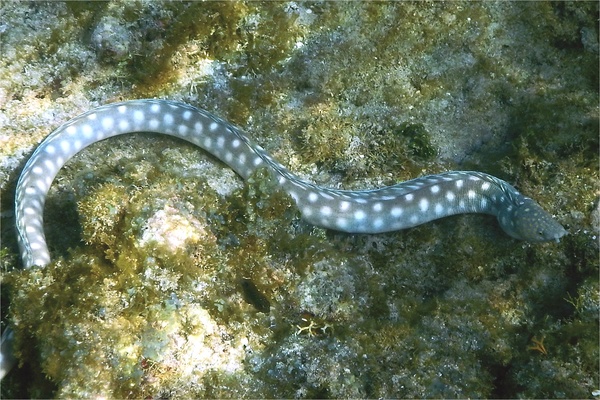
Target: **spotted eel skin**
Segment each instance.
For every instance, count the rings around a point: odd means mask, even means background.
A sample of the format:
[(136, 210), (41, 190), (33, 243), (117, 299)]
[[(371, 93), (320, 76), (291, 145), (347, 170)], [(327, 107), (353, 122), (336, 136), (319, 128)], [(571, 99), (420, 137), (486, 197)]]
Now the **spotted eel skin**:
[[(246, 180), (257, 168), (265, 167), (284, 190), (294, 199), (304, 220), (317, 226), (352, 233), (380, 233), (408, 228), (451, 215), (465, 213), (482, 213), (495, 215), (504, 231), (514, 238), (534, 242), (558, 240), (567, 233), (562, 226), (531, 199), (520, 194), (515, 188), (504, 181), (484, 173), (471, 171), (454, 171), (422, 177), (380, 189), (359, 191), (336, 190), (320, 187), (300, 179), (271, 157), (259, 146), (251, 142), (238, 128), (207, 112), (182, 103), (164, 100), (134, 100), (102, 106), (78, 116), (57, 129), (42, 141), (25, 166), (17, 184), (15, 205), (19, 248), (24, 267), (43, 266), (51, 261), (43, 230), (43, 211), (46, 195), (56, 174), (70, 158), (87, 146), (109, 137), (136, 132), (155, 132), (180, 138), (201, 147), (228, 165)], [(6, 365), (10, 350), (5, 349), (4, 340), (0, 362)], [(0, 379), (6, 369), (2, 364)], [(4, 336), (8, 337), (12, 334), (8, 329)]]

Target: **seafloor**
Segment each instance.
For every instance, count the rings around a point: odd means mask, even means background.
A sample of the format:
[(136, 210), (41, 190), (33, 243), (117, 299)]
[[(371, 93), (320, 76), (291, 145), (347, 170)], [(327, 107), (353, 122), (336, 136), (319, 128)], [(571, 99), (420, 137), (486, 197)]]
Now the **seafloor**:
[[(3, 2), (0, 6), (0, 168), (2, 232), (2, 322), (14, 324), (21, 365), (3, 380), (1, 397), (91, 397), (128, 398), (211, 397), (588, 398), (599, 388), (598, 153), (598, 2), (284, 2), (166, 2), (125, 0), (108, 2)], [(98, 105), (128, 99), (153, 97), (179, 100), (206, 109), (242, 127), (272, 155), (302, 177), (330, 187), (353, 189), (384, 186), (425, 174), (461, 169), (483, 171), (507, 180), (554, 215), (570, 232), (559, 243), (533, 244), (512, 240), (490, 215), (459, 215), (396, 233), (373, 235), (344, 234), (313, 227), (301, 221), (290, 200), (258, 173), (245, 183), (207, 153), (183, 142), (154, 135), (137, 134), (96, 144), (73, 159), (57, 177), (46, 205), (46, 234), (55, 262), (44, 269), (21, 272), (15, 240), (13, 204), (15, 181), (30, 152), (50, 131), (71, 118)]]

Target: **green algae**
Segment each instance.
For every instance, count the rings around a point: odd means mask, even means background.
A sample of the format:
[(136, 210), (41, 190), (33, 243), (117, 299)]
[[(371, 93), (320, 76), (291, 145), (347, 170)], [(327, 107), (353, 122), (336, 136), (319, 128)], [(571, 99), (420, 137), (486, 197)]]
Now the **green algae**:
[(431, 139), (425, 128), (422, 124), (405, 124), (399, 126), (399, 130), (398, 134), (407, 138), (408, 142), (406, 147), (409, 149), (413, 156), (419, 159), (430, 160), (437, 154), (437, 150), (431, 142)]
[[(37, 106), (75, 91), (79, 75), (89, 97), (102, 100), (146, 96), (184, 97), (250, 129), (267, 150), (294, 170), (333, 186), (370, 187), (464, 166), (498, 174), (556, 214), (572, 233), (559, 244), (531, 246), (507, 239), (491, 216), (453, 217), (400, 233), (370, 236), (339, 234), (305, 226), (288, 196), (278, 191), (262, 171), (240, 189), (222, 190), (230, 174), (196, 167), (199, 151), (177, 143), (164, 153), (165, 143), (139, 138), (90, 150), (87, 160), (68, 168), (46, 210), (49, 240), (63, 257), (44, 270), (11, 276), (11, 312), (20, 326), (21, 356), (60, 384), (56, 396), (160, 397), (588, 397), (597, 386), (597, 232), (592, 213), (597, 204), (597, 118), (594, 113), (597, 90), (597, 55), (581, 48), (580, 33), (597, 7), (590, 3), (516, 3), (511, 6), (467, 3), (367, 3), (359, 7), (333, 3), (310, 5), (319, 26), (309, 26), (305, 4), (288, 5), (249, 3), (167, 3), (139, 8), (139, 3), (116, 2), (86, 10), (67, 2), (76, 19), (65, 12), (49, 38), (26, 43), (49, 50), (18, 49), (29, 58), (27, 66), (46, 81), (33, 92), (44, 99), (35, 101), (25, 90), (10, 89)], [(117, 30), (119, 41), (95, 41), (114, 47), (94, 53), (101, 67), (87, 70), (83, 51), (76, 51), (77, 32), (117, 21), (128, 28)], [(239, 285), (247, 278), (270, 303), (269, 315), (248, 304)], [(220, 61), (221, 75), (178, 80), (205, 58)], [(39, 72), (40, 64), (57, 58), (68, 37), (73, 60)], [(38, 379), (26, 395), (51, 396)], [(543, 339), (547, 354), (532, 349), (532, 338)], [(185, 84), (198, 79), (197, 93)], [(14, 264), (14, 251), (2, 263)], [(34, 119), (27, 126), (43, 126), (44, 122)]]

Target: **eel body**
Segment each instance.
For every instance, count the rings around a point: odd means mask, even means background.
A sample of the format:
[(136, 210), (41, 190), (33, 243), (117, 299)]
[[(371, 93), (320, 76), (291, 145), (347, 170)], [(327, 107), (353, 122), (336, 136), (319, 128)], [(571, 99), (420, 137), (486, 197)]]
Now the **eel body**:
[(317, 226), (353, 233), (378, 233), (408, 228), (451, 215), (465, 213), (483, 213), (496, 215), (503, 230), (514, 238), (534, 242), (557, 240), (567, 233), (562, 226), (531, 199), (521, 194), (505, 181), (481, 172), (467, 171), (455, 171), (426, 176), (375, 190), (354, 191), (327, 189), (299, 179), (257, 145), (253, 143), (235, 126), (207, 112), (182, 103), (163, 100), (135, 100), (99, 107), (70, 120), (45, 138), (32, 155), (21, 174), (16, 191), (16, 221), (21, 257), (25, 268), (49, 264), (50, 258), (43, 231), (43, 209), (46, 196), (52, 181), (62, 166), (73, 156), (87, 146), (109, 137), (136, 132), (154, 132), (177, 137), (199, 146), (224, 162), (245, 179), (258, 168), (265, 167), (297, 204), (304, 220)]
[[(466, 171), (454, 171), (421, 177), (395, 185), (373, 190), (355, 191), (327, 189), (301, 180), (269, 155), (259, 146), (251, 142), (239, 128), (207, 112), (183, 103), (164, 100), (134, 100), (99, 107), (74, 118), (57, 129), (41, 142), (25, 166), (17, 184), (15, 201), (18, 242), (24, 267), (43, 266), (51, 262), (43, 230), (43, 212), (46, 195), (56, 174), (69, 159), (87, 146), (110, 137), (135, 132), (151, 132), (173, 136), (197, 145), (224, 162), (244, 179), (263, 166), (296, 203), (304, 220), (317, 226), (352, 233), (380, 233), (408, 228), (451, 215), (466, 213), (482, 213), (495, 215), (504, 231), (513, 238), (532, 242), (557, 241), (568, 232), (532, 199), (523, 195), (507, 182), (482, 172)], [(0, 378), (5, 373), (1, 367)], [(7, 355), (3, 349), (1, 355)]]

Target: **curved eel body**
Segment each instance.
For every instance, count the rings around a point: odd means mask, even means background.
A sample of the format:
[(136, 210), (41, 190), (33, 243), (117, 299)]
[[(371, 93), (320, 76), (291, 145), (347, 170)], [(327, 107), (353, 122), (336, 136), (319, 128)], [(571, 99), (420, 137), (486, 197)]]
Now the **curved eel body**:
[[(207, 112), (182, 103), (163, 100), (134, 100), (99, 107), (83, 114), (62, 125), (42, 141), (25, 166), (17, 184), (15, 206), (19, 248), (24, 267), (43, 266), (51, 262), (43, 230), (43, 211), (46, 196), (54, 178), (62, 166), (73, 156), (87, 146), (109, 137), (136, 132), (150, 132), (170, 135), (190, 142), (204, 149), (225, 163), (246, 180), (257, 168), (265, 167), (284, 190), (294, 199), (304, 220), (317, 226), (352, 233), (380, 233), (408, 228), (451, 215), (465, 213), (482, 213), (495, 215), (504, 231), (514, 238), (534, 242), (558, 240), (567, 233), (562, 226), (531, 199), (521, 194), (512, 186), (504, 181), (482, 172), (466, 171), (454, 171), (426, 176), (375, 190), (353, 191), (328, 189), (301, 180), (272, 158), (259, 146), (253, 143), (235, 126)], [(3, 344), (0, 363), (5, 364), (7, 356)], [(6, 372), (2, 364), (0, 378)], [(10, 329), (2, 336), (10, 337)]]

